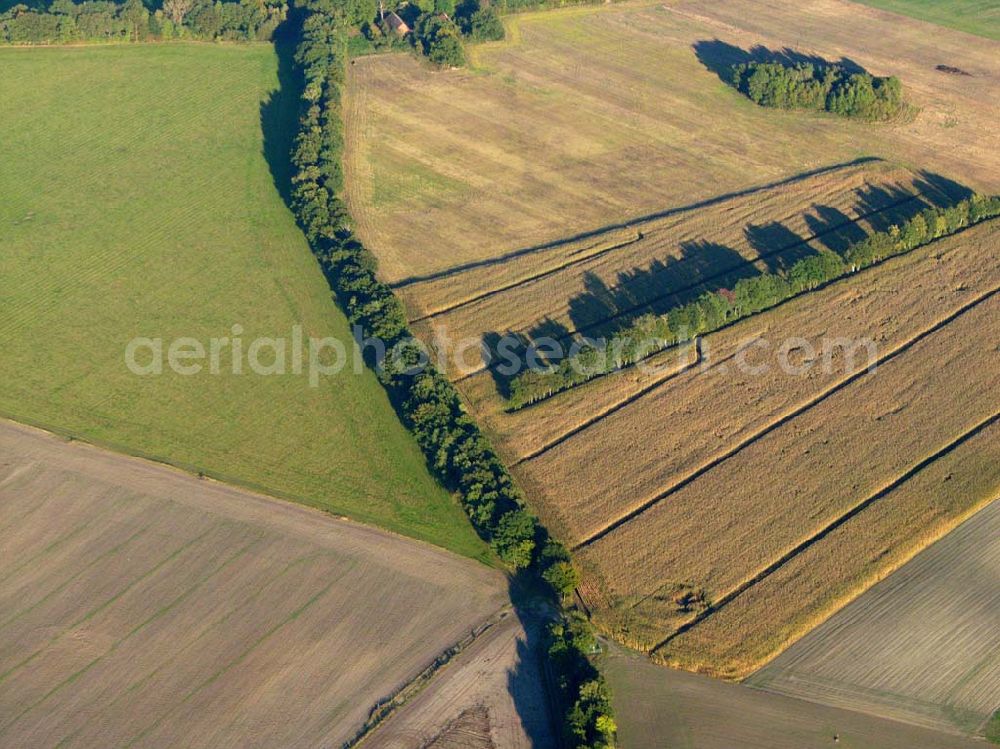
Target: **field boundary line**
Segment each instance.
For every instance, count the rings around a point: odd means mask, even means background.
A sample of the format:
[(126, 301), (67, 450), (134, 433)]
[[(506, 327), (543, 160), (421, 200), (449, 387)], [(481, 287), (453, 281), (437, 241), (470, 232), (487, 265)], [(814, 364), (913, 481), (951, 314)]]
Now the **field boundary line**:
[(571, 550), (576, 551), (590, 545), (649, 510), (663, 500), (736, 455), (760, 439), (791, 421), (851, 384), (859, 380), (879, 367), (945, 327), (959, 317), (1000, 292), (1000, 287), (996, 287), (967, 302), (938, 321), (879, 357), (865, 368), (850, 374), (773, 421), (721, 454), (703, 464), (663, 490), (573, 546)]
[[(516, 467), (540, 456), (594, 425), (600, 421), (636, 401), (666, 383), (700, 365), (703, 360), (701, 337), (694, 339), (695, 356), (693, 361), (686, 362), (679, 368), (670, 370), (663, 376), (648, 383), (636, 392), (617, 402), (540, 447), (511, 463), (511, 467)], [(725, 357), (712, 366), (716, 367), (734, 358), (743, 348)]]
[[(625, 227), (632, 235), (619, 241), (615, 241), (608, 245), (591, 253), (569, 259), (562, 264), (511, 282), (503, 286), (487, 290), (476, 295), (459, 301), (446, 304), (445, 306), (409, 320), (410, 323), (422, 322), (475, 303), (521, 286), (529, 284), (574, 266), (602, 256), (613, 251), (633, 244), (642, 240), (645, 236), (642, 232), (631, 227)], [(608, 233), (620, 230), (612, 229)]]
[(655, 645), (649, 652), (653, 654), (673, 640), (703, 622), (745, 592), (774, 573), (792, 559), (818, 542), (887, 495), (904, 484), (932, 464), (1000, 420), (1000, 410), (974, 425), (909, 468), (887, 484), (831, 521), (817, 532), (801, 541), (773, 562), (726, 594), (716, 602)]
[(763, 191), (792, 184), (814, 177), (855, 166), (889, 162), (881, 157), (865, 156), (849, 161), (834, 164), (793, 175), (785, 179), (719, 195), (708, 199), (644, 215), (630, 221), (610, 224), (570, 236), (506, 253), (498, 257), (464, 263), (441, 271), (420, 275), (410, 276), (388, 284), (394, 290), (426, 282), (455, 276), (474, 269), (502, 264), (513, 259), (558, 248), (579, 241), (596, 237), (612, 231), (632, 228), (650, 222), (682, 213), (701, 209), (736, 198), (750, 196)]
[[(632, 315), (669, 297), (692, 291), (705, 284), (723, 277), (745, 267), (752, 267), (759, 262), (764, 262), (771, 258), (803, 245), (807, 245), (828, 235), (898, 207), (904, 203), (924, 197), (924, 193), (915, 192), (907, 197), (886, 205), (876, 210), (863, 214), (816, 234), (801, 238), (795, 242), (758, 255), (752, 259), (746, 258), (741, 262), (726, 269), (705, 276), (696, 281), (653, 296), (642, 302), (622, 309), (602, 319), (573, 329), (569, 329), (555, 340), (560, 343), (566, 342), (576, 336), (627, 316)], [(811, 289), (804, 291), (777, 304), (749, 315), (751, 317), (766, 312), (783, 303), (812, 292), (821, 290), (827, 286), (855, 273), (849, 273)], [(494, 370), (494, 364), (480, 364), (476, 369), (463, 375), (455, 381), (460, 381), (485, 371)], [(747, 318), (739, 318), (710, 333), (715, 332)], [(441, 313), (432, 313), (419, 318), (419, 321), (430, 319)], [(549, 396), (522, 407), (526, 408), (555, 396)], [(611, 291), (620, 289), (624, 284), (607, 287)], [(508, 288), (497, 292), (509, 290), (522, 284), (514, 283)], [(876, 262), (857, 273), (880, 264)]]

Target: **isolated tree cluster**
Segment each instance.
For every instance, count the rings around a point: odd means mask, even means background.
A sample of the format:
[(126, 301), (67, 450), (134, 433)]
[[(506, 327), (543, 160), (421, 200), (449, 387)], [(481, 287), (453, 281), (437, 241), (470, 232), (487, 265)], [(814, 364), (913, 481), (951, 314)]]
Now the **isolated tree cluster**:
[(761, 106), (789, 109), (797, 108), (823, 110), (844, 116), (872, 120), (886, 120), (898, 115), (904, 107), (901, 82), (895, 77), (876, 77), (864, 72), (851, 72), (841, 65), (822, 65), (806, 62), (791, 64), (775, 62), (751, 62), (734, 65), (729, 69), (729, 83)]

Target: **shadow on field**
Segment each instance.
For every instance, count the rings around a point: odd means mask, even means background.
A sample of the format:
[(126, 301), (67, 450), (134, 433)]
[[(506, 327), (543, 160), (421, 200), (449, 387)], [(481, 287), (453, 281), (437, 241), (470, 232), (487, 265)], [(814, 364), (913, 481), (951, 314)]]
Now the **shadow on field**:
[(844, 56), (837, 60), (828, 60), (819, 56), (802, 53), (787, 47), (773, 50), (761, 45), (756, 45), (746, 50), (718, 39), (700, 40), (692, 45), (697, 59), (709, 70), (713, 72), (722, 80), (727, 83), (731, 82), (730, 68), (734, 65), (753, 62), (778, 63), (788, 66), (799, 64), (811, 64), (818, 67), (840, 66), (850, 73), (863, 73), (867, 72), (860, 64)]
[(553, 602), (536, 584), (521, 574), (510, 579), (509, 595), (526, 637), (517, 642), (516, 666), (507, 673), (507, 689), (533, 749), (555, 749), (563, 744), (559, 739), (562, 730), (562, 718), (567, 708), (562, 704), (555, 677), (548, 665), (546, 627), (557, 616)]
[(291, 187), (292, 169), (290, 157), (298, 122), (299, 103), (303, 87), (302, 79), (294, 64), (294, 55), (299, 25), (299, 18), (290, 16), (275, 32), (274, 45), (278, 60), (278, 86), (260, 106), (260, 120), (263, 137), (263, 154), (268, 164), (275, 186), (285, 203), (291, 208)]
[(731, 287), (739, 280), (757, 273), (734, 248), (710, 241), (697, 240), (681, 242), (678, 255), (654, 260), (648, 265), (618, 272), (613, 285), (609, 286), (592, 273), (584, 278), (584, 291), (569, 299), (569, 315), (575, 331), (597, 337), (611, 335), (630, 326), (640, 316), (646, 314), (661, 314), (694, 300), (705, 291)]
[[(843, 258), (850, 247), (868, 237), (868, 229), (883, 232), (906, 222), (927, 208), (946, 208), (972, 195), (972, 190), (935, 172), (921, 171), (911, 188), (894, 185), (866, 185), (855, 190), (852, 215), (831, 205), (813, 204), (802, 217), (809, 232), (804, 237), (777, 221), (746, 225), (742, 233), (758, 259), (753, 263), (733, 248), (705, 240), (681, 242), (678, 252), (643, 266), (619, 271), (611, 283), (592, 273), (584, 274), (581, 291), (566, 300), (571, 327), (547, 317), (522, 331), (490, 332), (483, 335), (483, 344), (490, 355), (490, 370), (499, 393), (506, 398), (510, 395), (511, 376), (498, 371), (499, 365), (518, 359), (518, 371), (526, 366), (558, 363), (543, 356), (551, 342), (539, 339), (550, 338), (567, 351), (574, 341), (605, 338), (627, 329), (645, 314), (663, 315), (698, 298), (702, 293), (733, 289), (738, 281), (765, 273), (786, 274), (797, 261), (824, 252), (835, 252)], [(498, 351), (498, 344), (506, 339), (506, 349)]]

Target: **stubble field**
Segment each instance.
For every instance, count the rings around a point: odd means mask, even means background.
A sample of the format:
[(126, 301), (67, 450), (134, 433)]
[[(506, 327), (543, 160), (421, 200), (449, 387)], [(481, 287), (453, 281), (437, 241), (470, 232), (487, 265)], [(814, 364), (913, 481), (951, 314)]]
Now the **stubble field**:
[(0, 746), (143, 747), (310, 747), (341, 744), (354, 736), (376, 703), (407, 682), (506, 603), (507, 583), (501, 574), (427, 545), (131, 458), (122, 457), (4, 422), (0, 427), (0, 569)]
[[(994, 42), (839, 0), (819, 0), (791, 5), (748, 1), (724, 4), (697, 2), (573, 9), (514, 17), (509, 41), (476, 49), (477, 70), (435, 72), (406, 55), (359, 58), (351, 68), (347, 140), (348, 198), (359, 235), (378, 254), (384, 279), (397, 283), (500, 257), (593, 230), (863, 157), (876, 156), (954, 177), (980, 190), (1000, 190), (1000, 159), (988, 143), (993, 122), (1000, 116)], [(707, 66), (723, 64), (758, 43), (777, 51), (787, 46), (834, 61), (845, 56), (878, 75), (897, 74), (919, 113), (911, 121), (880, 127), (829, 116), (760, 109), (725, 85)], [(938, 62), (956, 66), (974, 75), (952, 76), (934, 70)]]
[(664, 746), (694, 749), (825, 749), (832, 746), (848, 749), (982, 749), (983, 743), (841, 708), (837, 708), (721, 682), (701, 675), (667, 670), (613, 649), (604, 665), (614, 693), (622, 744), (633, 749), (659, 749)]
[[(718, 281), (726, 289), (742, 274), (780, 270), (801, 255), (839, 251), (875, 230), (885, 231), (928, 204), (946, 204), (968, 188), (989, 192), (1000, 189), (1000, 161), (988, 143), (997, 108), (996, 43), (839, 0), (817, 0), (793, 5), (746, 1), (725, 4), (692, 2), (576, 9), (513, 18), (508, 41), (475, 49), (476, 70), (436, 73), (398, 55), (356, 61), (348, 105), (349, 197), (358, 232), (380, 259), (383, 276), (404, 296), (417, 334), (478, 342), (507, 332), (531, 339), (611, 332), (639, 313), (661, 311)], [(571, 545), (584, 574), (579, 598), (605, 631), (671, 665), (740, 679), (993, 499), (1000, 482), (993, 446), (1000, 410), (996, 389), (1000, 304), (999, 230), (995, 221), (930, 244), (704, 337), (696, 347), (671, 351), (513, 413), (505, 412), (504, 382), (471, 351), (449, 372), (510, 463), (547, 526)], [(725, 86), (715, 72), (758, 46), (856, 63), (876, 75), (898, 74), (914, 111), (896, 122), (872, 125), (816, 114), (759, 109)], [(937, 64), (959, 66), (968, 76), (942, 74)]]

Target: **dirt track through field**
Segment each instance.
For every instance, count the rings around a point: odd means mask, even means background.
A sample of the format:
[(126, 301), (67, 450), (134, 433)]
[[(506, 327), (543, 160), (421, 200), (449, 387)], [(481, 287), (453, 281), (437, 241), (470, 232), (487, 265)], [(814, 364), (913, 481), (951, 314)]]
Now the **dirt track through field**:
[(408, 681), (505, 604), (507, 586), (502, 574), (427, 545), (143, 461), (113, 454), (7, 422), (0, 424), (0, 570), (0, 747), (59, 746), (310, 747), (341, 744), (353, 735), (376, 702)]

